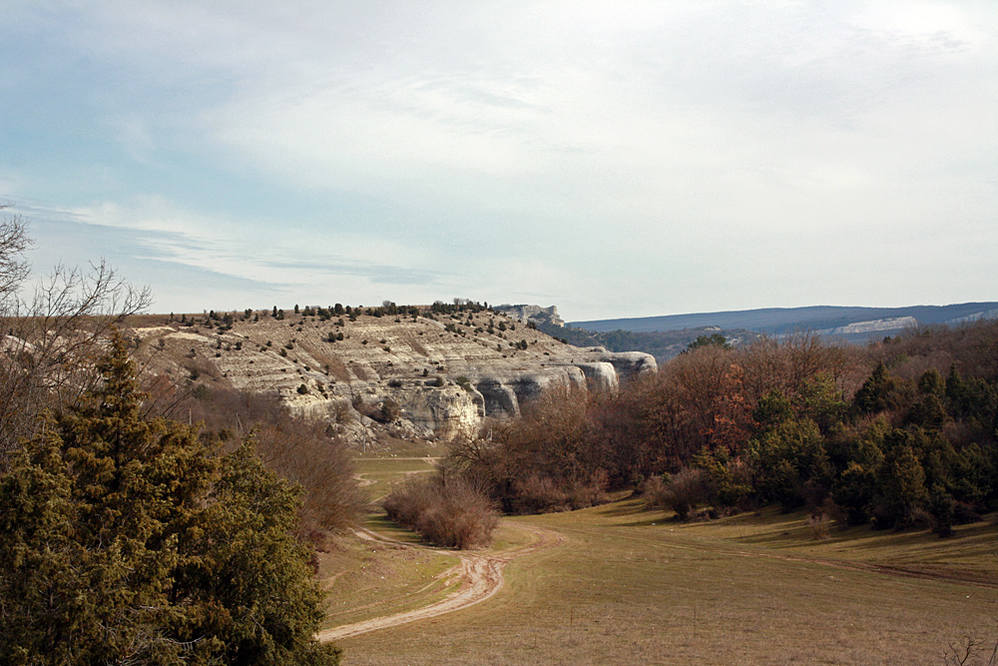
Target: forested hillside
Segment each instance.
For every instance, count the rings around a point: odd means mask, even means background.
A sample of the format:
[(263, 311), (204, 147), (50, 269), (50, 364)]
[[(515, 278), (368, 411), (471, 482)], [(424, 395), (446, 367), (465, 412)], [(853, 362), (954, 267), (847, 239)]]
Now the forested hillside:
[(938, 326), (958, 326), (966, 323), (998, 319), (998, 303), (985, 302), (946, 305), (891, 308), (814, 306), (794, 308), (769, 308), (750, 310), (570, 322), (566, 327), (537, 321), (537, 327), (550, 335), (580, 346), (601, 345), (612, 351), (637, 350), (652, 354), (661, 364), (683, 352), (690, 343), (702, 336), (721, 335), (733, 346), (744, 346), (765, 336), (778, 338), (805, 333), (821, 336), (826, 342), (862, 344), (912, 332), (917, 329)]
[(575, 346), (601, 346), (613, 352), (640, 351), (653, 355), (658, 363), (663, 363), (683, 352), (699, 338), (720, 335), (731, 345), (745, 345), (764, 337), (763, 334), (743, 329), (719, 329), (715, 327), (686, 328), (677, 330), (661, 331), (642, 331), (619, 328), (610, 330), (593, 330), (571, 326), (560, 327), (542, 323), (536, 325), (544, 333)]
[(587, 396), (549, 393), (521, 420), (492, 425), (481, 437), (454, 448), (448, 466), (488, 492), (509, 512), (532, 512), (584, 506), (600, 501), (610, 489), (641, 488), (651, 502), (673, 507), (681, 517), (721, 514), (776, 502), (787, 510), (806, 505), (819, 517), (886, 528), (929, 524), (942, 536), (956, 523), (973, 520), (996, 507), (998, 458), (998, 324), (992, 322), (912, 334), (867, 348), (827, 346), (811, 335), (779, 341), (765, 340), (734, 350), (719, 344), (701, 344), (665, 364), (656, 376), (636, 380), (615, 395)]

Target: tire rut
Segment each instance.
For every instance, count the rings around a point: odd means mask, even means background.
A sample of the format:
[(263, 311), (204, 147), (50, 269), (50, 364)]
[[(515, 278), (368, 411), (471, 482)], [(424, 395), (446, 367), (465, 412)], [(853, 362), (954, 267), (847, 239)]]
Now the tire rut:
[(546, 548), (559, 545), (565, 542), (565, 536), (551, 530), (530, 526), (520, 526), (537, 537), (529, 544), (510, 551), (494, 554), (485, 554), (436, 548), (399, 541), (379, 535), (365, 528), (355, 530), (355, 534), (362, 539), (395, 547), (426, 550), (440, 553), (456, 555), (461, 561), (440, 575), (444, 581), (458, 581), (458, 588), (439, 601), (424, 607), (330, 628), (317, 633), (317, 639), (323, 642), (336, 640), (434, 617), (464, 609), (487, 600), (496, 594), (502, 587), (504, 582), (503, 571), (506, 565), (515, 558)]

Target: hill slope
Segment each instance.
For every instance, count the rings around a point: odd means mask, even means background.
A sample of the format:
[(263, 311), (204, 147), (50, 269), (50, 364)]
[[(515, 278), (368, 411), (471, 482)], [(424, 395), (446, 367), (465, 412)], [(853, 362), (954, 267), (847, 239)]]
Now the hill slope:
[(895, 334), (919, 326), (946, 324), (953, 325), (977, 320), (998, 318), (998, 302), (981, 302), (934, 306), (915, 306), (888, 308), (866, 307), (815, 306), (791, 308), (771, 308), (747, 310), (569, 322), (569, 326), (596, 332), (606, 332), (620, 330), (634, 332), (665, 332), (714, 327), (723, 331), (743, 329), (752, 332), (778, 336), (806, 330), (815, 332), (824, 336), (859, 342)]
[(520, 405), (553, 385), (613, 390), (621, 379), (656, 369), (655, 358), (643, 353), (611, 353), (600, 347), (583, 349), (565, 344), (525, 324), (489, 310), (468, 309), (442, 314), (423, 307), (417, 314), (368, 314), (322, 317), (307, 309), (280, 319), (265, 311), (209, 316), (183, 316), (183, 321), (163, 315), (134, 318), (128, 331), (148, 371), (180, 386), (230, 387), (242, 390), (277, 393), (294, 411), (328, 421), (363, 438), (379, 422), (404, 438), (446, 438), (475, 429), (485, 417), (519, 415)]
[(948, 305), (920, 305), (896, 308), (848, 307), (821, 305), (797, 308), (770, 308), (628, 318), (569, 322), (568, 328), (596, 333), (591, 339), (602, 341), (608, 333), (626, 333), (646, 336), (632, 348), (653, 353), (660, 361), (682, 350), (677, 344), (670, 344), (673, 338), (690, 340), (705, 332), (721, 332), (725, 337), (745, 340), (760, 335), (782, 336), (808, 330), (829, 339), (860, 344), (899, 334), (921, 326), (947, 325), (951, 326), (984, 319), (998, 319), (998, 302), (985, 302)]

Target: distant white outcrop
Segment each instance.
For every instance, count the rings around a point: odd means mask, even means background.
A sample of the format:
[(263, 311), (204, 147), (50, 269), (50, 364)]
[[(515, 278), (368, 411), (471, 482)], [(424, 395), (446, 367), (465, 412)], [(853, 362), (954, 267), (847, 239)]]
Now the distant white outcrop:
[[(580, 348), (565, 343), (496, 311), (466, 311), (446, 315), (424, 310), (421, 317), (388, 317), (363, 314), (341, 319), (300, 314), (278, 319), (265, 312), (253, 318), (235, 316), (231, 328), (192, 321), (187, 326), (161, 316), (161, 325), (130, 329), (129, 336), (141, 339), (137, 354), (149, 372), (185, 386), (195, 381), (206, 387), (226, 386), (250, 392), (276, 394), (294, 412), (327, 422), (334, 430), (361, 444), (374, 444), (383, 431), (396, 437), (449, 439), (475, 433), (485, 418), (503, 418), (519, 416), (523, 405), (548, 390), (561, 387), (612, 394), (624, 381), (658, 371), (654, 356), (641, 352), (610, 352), (601, 347)], [(555, 307), (537, 309), (557, 318)]]
[(955, 325), (974, 322), (984, 320), (998, 319), (998, 309), (990, 309), (984, 311), (978, 312), (968, 315), (947, 320), (946, 323), (950, 325)]
[(831, 329), (830, 333), (833, 335), (840, 335), (861, 334), (902, 329), (913, 328), (918, 327), (918, 322), (916, 318), (912, 316), (905, 316), (901, 317), (888, 318), (857, 322), (851, 323), (847, 325)]

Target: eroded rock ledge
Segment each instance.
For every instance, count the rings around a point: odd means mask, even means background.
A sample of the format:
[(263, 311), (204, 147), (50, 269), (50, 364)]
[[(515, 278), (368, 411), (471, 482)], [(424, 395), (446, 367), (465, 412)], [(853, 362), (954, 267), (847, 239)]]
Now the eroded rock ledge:
[(256, 312), (248, 317), (235, 317), (230, 328), (206, 327), (203, 316), (197, 316), (195, 325), (155, 316), (129, 330), (151, 370), (181, 383), (219, 384), (256, 392), (275, 392), (296, 412), (331, 423), (351, 437), (364, 439), (378, 420), (401, 436), (446, 439), (476, 430), (484, 418), (518, 416), (524, 404), (556, 385), (595, 391), (615, 391), (621, 382), (657, 370), (655, 358), (642, 352), (613, 353), (599, 347), (579, 348), (564, 344), (503, 313), (486, 311), (453, 315), (381, 316), (360, 315), (353, 321), (338, 316), (324, 321), (315, 316), (289, 315), (282, 320)]

